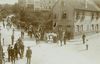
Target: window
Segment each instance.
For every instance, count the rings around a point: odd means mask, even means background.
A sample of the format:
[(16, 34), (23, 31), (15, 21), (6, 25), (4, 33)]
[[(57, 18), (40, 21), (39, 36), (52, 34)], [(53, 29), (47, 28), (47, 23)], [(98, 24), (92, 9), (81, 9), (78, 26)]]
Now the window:
[(62, 14), (62, 19), (66, 19), (67, 15), (65, 12)]
[(92, 13), (91, 21), (92, 20), (94, 19), (94, 13)]
[(100, 18), (99, 17), (99, 13), (96, 13), (96, 19)]
[(80, 16), (79, 17), (79, 12), (77, 12), (76, 15), (76, 20), (79, 20)]
[(49, 9), (51, 9), (51, 6), (49, 6)]
[(85, 16), (84, 12), (83, 11), (81, 21), (84, 20)]

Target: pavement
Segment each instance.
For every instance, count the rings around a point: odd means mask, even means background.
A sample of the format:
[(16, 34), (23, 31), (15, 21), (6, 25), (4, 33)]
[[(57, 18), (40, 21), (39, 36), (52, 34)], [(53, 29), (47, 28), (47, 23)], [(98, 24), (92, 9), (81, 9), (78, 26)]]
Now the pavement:
[[(32, 55), (31, 64), (100, 64), (100, 60), (99, 62), (100, 56), (100, 42), (99, 44), (100, 38), (100, 33), (93, 34), (91, 35), (87, 35), (87, 37), (88, 41), (86, 42), (89, 46), (89, 48), (90, 49), (86, 50), (86, 47), (83, 43), (82, 45), (82, 41), (81, 37), (77, 38), (74, 39), (66, 42), (67, 44), (63, 46), (59, 46), (61, 45), (58, 43), (51, 43), (53, 42), (46, 43), (43, 41), (42, 41), (37, 45), (35, 40), (33, 37), (32, 39), (28, 37), (30, 36), (27, 35), (27, 33), (25, 33), (25, 38), (23, 39), (25, 47), (25, 51), (29, 45), (30, 46), (32, 50)], [(11, 39), (12, 29), (16, 27), (13, 27), (8, 30), (5, 27), (4, 29), (1, 22), (0, 24), (1, 28), (2, 40), (4, 37), (4, 46), (2, 42), (3, 47), (4, 51), (6, 54), (5, 58), (7, 58), (7, 48), (10, 43), (11, 45)], [(24, 55), (24, 58), (22, 59), (16, 60), (16, 63), (14, 64), (24, 64), (28, 63), (26, 61), (25, 53)], [(18, 38), (19, 38), (20, 34), (20, 30), (17, 30), (16, 28), (15, 33), (15, 43)], [(6, 62), (5, 64), (11, 64), (10, 62)], [(26, 52), (27, 51), (23, 52), (26, 53)]]

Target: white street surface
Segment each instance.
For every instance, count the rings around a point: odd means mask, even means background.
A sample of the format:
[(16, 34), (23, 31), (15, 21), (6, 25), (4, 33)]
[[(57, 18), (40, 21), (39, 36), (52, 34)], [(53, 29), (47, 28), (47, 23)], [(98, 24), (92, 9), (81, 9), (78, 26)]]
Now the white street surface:
[[(87, 42), (88, 46), (89, 44), (89, 50), (86, 50), (85, 44), (84, 46), (82, 43), (81, 37), (73, 40), (67, 41), (67, 45), (66, 46), (62, 46), (62, 47), (58, 44), (50, 43), (46, 43), (42, 41), (38, 44), (36, 45), (35, 39), (34, 38), (30, 39), (29, 36), (28, 37), (26, 33), (25, 36), (25, 37), (23, 41), (24, 41), (25, 49), (26, 52), (27, 47), (30, 46), (32, 50), (32, 55), (31, 64), (100, 64), (100, 50), (99, 52), (100, 48), (100, 33), (98, 33), (96, 34), (87, 36), (88, 41)], [(6, 30), (8, 29), (2, 27), (2, 23), (0, 23), (1, 27), (1, 30), (2, 38), (4, 38), (4, 44), (3, 48), (5, 53), (6, 53), (6, 56), (5, 56), (7, 59), (7, 48), (10, 43), (11, 45), (11, 41), (12, 27), (10, 30)], [(24, 53), (24, 57), (25, 58), (16, 60), (16, 63), (14, 64), (27, 64), (25, 55)], [(17, 40), (20, 35), (20, 30), (17, 30), (16, 28), (15, 33), (15, 41)], [(11, 64), (10, 62), (6, 62), (5, 64)]]

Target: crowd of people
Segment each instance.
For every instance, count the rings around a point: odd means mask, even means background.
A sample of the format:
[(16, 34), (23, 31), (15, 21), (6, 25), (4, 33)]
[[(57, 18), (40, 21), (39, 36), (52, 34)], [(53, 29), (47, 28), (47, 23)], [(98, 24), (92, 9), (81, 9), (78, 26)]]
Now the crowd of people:
[[(11, 28), (12, 25), (16, 27), (17, 27), (17, 29), (21, 30), (21, 38), (24, 39), (24, 33), (26, 32), (30, 38), (33, 38), (34, 35), (36, 42), (37, 43), (39, 43), (39, 41), (43, 41), (47, 42), (51, 40), (52, 40), (53, 43), (58, 43), (59, 41), (61, 45), (61, 47), (63, 42), (66, 46), (66, 41), (72, 39), (73, 37), (73, 33), (70, 32), (65, 29), (61, 28), (63, 27), (57, 28), (56, 30), (54, 29), (55, 30), (51, 29), (48, 28), (47, 30), (46, 26), (42, 25), (44, 26), (40, 25), (42, 24), (38, 25), (39, 24), (33, 25), (33, 23), (29, 22), (31, 23), (27, 22), (29, 23), (21, 21), (14, 19), (17, 17), (14, 17), (10, 18), (11, 24), (9, 21), (9, 16), (7, 22), (9, 22), (5, 25), (10, 28)], [(11, 37), (12, 41), (12, 45), (14, 41), (14, 30), (13, 28), (13, 33)], [(4, 21), (3, 23), (4, 28), (5, 26)], [(82, 38), (83, 40), (83, 37)]]
[[(25, 47), (23, 41), (19, 38), (14, 45), (9, 45), (7, 49), (8, 53), (8, 61), (11, 62), (13, 63), (11, 64), (15, 64), (15, 61), (19, 59), (22, 59), (24, 56), (25, 51)], [(27, 64), (30, 64), (31, 63), (31, 59), (32, 51), (29, 46), (28, 49), (26, 51)]]
[[(15, 61), (19, 59), (22, 59), (24, 56), (25, 48), (23, 40), (24, 38), (24, 33), (26, 32), (30, 38), (33, 38), (34, 35), (36, 42), (36, 44), (40, 43), (41, 40), (42, 42), (42, 40), (46, 42), (47, 44), (50, 40), (51, 41), (54, 43), (60, 43), (61, 47), (64, 43), (65, 46), (67, 44), (66, 41), (72, 39), (71, 35), (72, 37), (71, 33), (66, 30), (61, 29), (63, 28), (58, 29), (58, 31), (49, 30), (47, 31), (42, 28), (43, 27), (36, 28), (32, 27), (34, 26), (30, 24), (31, 25), (26, 26), (27, 24), (24, 25), (24, 26), (20, 24), (18, 24), (16, 25), (17, 29), (21, 29), (21, 35), (16, 42), (17, 43), (14, 43), (15, 39), (14, 41), (15, 37), (14, 34), (15, 30), (13, 27), (11, 38), (11, 43), (13, 43), (9, 45), (7, 49), (8, 53), (8, 61), (11, 62), (13, 63), (11, 64), (15, 64)], [(29, 46), (28, 49), (26, 51), (27, 64), (30, 64), (31, 63), (31, 59), (32, 51)], [(10, 22), (8, 22), (8, 20), (6, 25), (3, 20), (3, 25), (4, 29), (5, 27), (9, 30), (12, 26), (13, 25), (14, 27), (14, 24)], [(84, 33), (82, 36), (83, 44), (85, 44), (86, 42), (86, 36)], [(88, 49), (88, 45), (86, 44), (86, 49)]]
[(7, 49), (8, 53), (8, 60), (9, 62), (12, 61), (10, 62), (15, 63), (16, 58), (18, 60), (19, 56), (21, 58), (23, 58), (24, 52), (24, 45), (22, 40), (20, 39), (18, 39), (14, 45), (9, 45)]
[[(7, 58), (8, 60), (6, 61), (13, 63), (11, 64), (15, 64), (16, 60), (21, 59), (24, 57), (28, 58), (27, 59), (27, 64), (30, 64), (31, 63), (31, 59), (32, 51), (29, 46), (28, 49), (26, 51), (26, 56), (24, 55), (25, 51), (25, 47), (23, 42), (24, 36), (24, 32), (25, 31), (21, 30), (21, 34), (16, 42), (15, 41), (15, 30), (13, 27), (11, 38), (11, 44), (8, 45), (7, 51), (8, 55), (7, 54), (8, 57)], [(9, 29), (12, 29), (13, 24), (8, 20), (5, 21), (4, 19), (2, 23), (4, 29), (5, 27), (9, 32)], [(4, 55), (2, 55), (4, 60), (4, 64), (5, 63), (5, 59), (4, 56), (5, 58), (5, 53), (3, 52)], [(4, 39), (6, 38), (3, 38), (3, 46), (4, 44)]]

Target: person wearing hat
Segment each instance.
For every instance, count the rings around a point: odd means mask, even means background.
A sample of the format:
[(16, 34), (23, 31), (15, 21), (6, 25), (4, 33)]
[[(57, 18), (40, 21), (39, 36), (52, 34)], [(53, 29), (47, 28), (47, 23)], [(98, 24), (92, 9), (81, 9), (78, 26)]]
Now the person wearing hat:
[(31, 59), (32, 51), (29, 46), (27, 50), (26, 51), (26, 52), (27, 64), (30, 64), (31, 63)]

